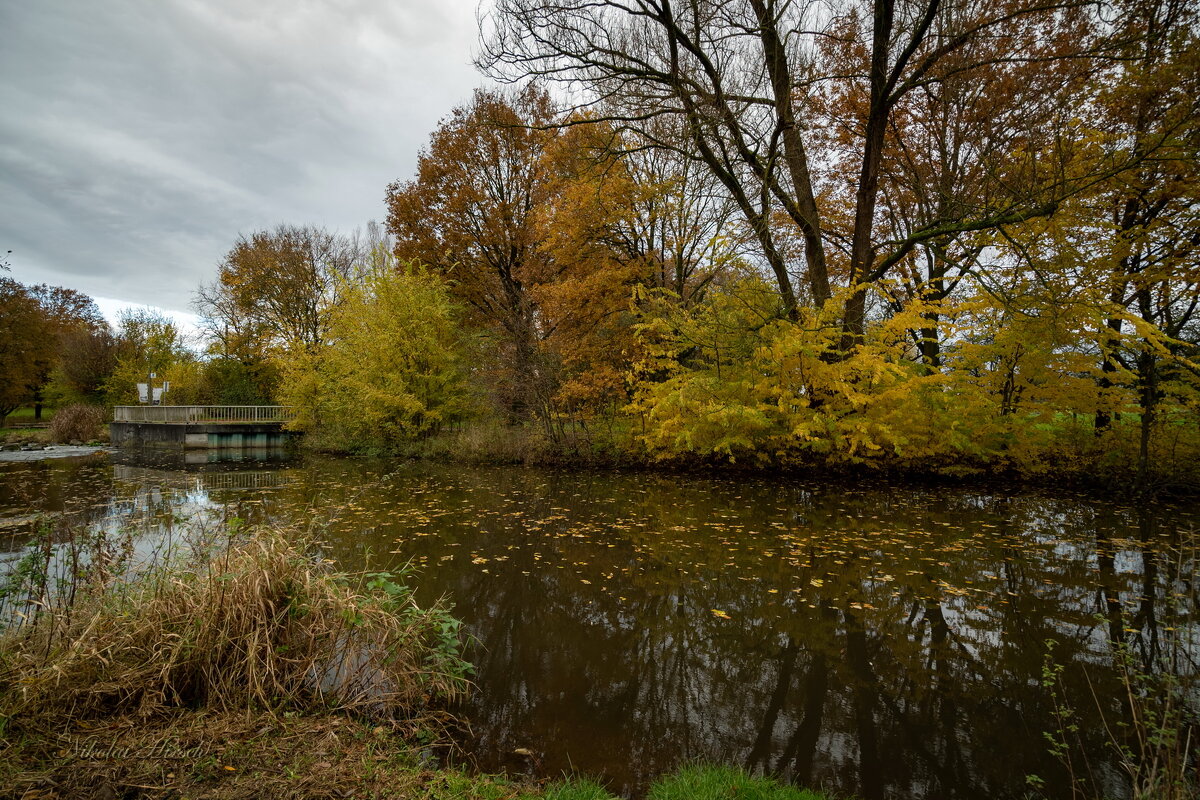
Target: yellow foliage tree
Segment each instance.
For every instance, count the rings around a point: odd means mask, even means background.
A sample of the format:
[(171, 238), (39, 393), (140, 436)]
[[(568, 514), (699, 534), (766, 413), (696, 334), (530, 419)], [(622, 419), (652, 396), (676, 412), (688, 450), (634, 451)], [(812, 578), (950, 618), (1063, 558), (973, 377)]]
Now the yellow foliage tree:
[(104, 395), (108, 405), (125, 405), (138, 403), (137, 384), (150, 381), (149, 374), (154, 373), (153, 383), (157, 386), (169, 381), (171, 387), (162, 402), (175, 405), (202, 402), (200, 369), (195, 354), (186, 346), (183, 336), (174, 322), (168, 317), (158, 312), (145, 309), (128, 309), (119, 316), (116, 346), (116, 365), (104, 384)]
[(467, 366), (461, 352), (455, 309), (441, 280), (420, 267), (395, 266), (385, 259), (360, 278), (342, 287), (344, 302), (332, 312), (327, 340), (320, 346), (287, 348), (281, 367), (283, 400), (298, 412), (292, 426), (309, 434), (315, 443), (339, 449), (386, 450), (432, 434), (460, 419), (468, 412)]

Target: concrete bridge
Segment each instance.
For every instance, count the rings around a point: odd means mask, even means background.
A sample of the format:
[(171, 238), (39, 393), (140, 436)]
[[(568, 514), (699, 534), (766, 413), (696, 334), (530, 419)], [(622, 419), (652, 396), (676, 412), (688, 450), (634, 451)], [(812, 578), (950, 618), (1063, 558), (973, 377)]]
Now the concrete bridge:
[(283, 427), (294, 416), (292, 408), (284, 406), (160, 406), (118, 406), (114, 408), (114, 418), (110, 425), (110, 438), (114, 444), (176, 445), (185, 448), (252, 448), (281, 446), (297, 434)]

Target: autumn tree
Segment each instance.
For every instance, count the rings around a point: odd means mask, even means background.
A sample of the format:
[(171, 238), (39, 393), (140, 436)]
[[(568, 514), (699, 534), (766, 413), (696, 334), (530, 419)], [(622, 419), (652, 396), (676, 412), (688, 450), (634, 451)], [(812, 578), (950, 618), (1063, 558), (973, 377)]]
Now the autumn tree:
[[(592, 245), (606, 248), (619, 262), (645, 264), (647, 285), (670, 291), (684, 306), (702, 299), (712, 280), (720, 278), (735, 258), (745, 236), (734, 205), (713, 175), (694, 159), (678, 151), (689, 146), (683, 131), (669, 119), (659, 119), (652, 127), (656, 140), (673, 146), (646, 147), (641, 140), (623, 133), (601, 114), (594, 121), (589, 114), (576, 117), (555, 148), (569, 158), (557, 160), (567, 171), (558, 184), (579, 199), (587, 198), (591, 208), (578, 205), (569, 214), (557, 214), (552, 234), (561, 229), (573, 230), (575, 240), (584, 234)], [(584, 179), (577, 187), (570, 186), (576, 177)]]
[(254, 308), (246, 308), (240, 298), (219, 278), (211, 283), (200, 285), (194, 297), (193, 306), (200, 314), (200, 331), (205, 344), (206, 361), (205, 374), (209, 384), (208, 393), (216, 403), (244, 404), (261, 404), (270, 402), (278, 383), (278, 372), (272, 356), (277, 346), (268, 326)]
[(511, 372), (501, 376), (501, 397), (513, 415), (531, 412), (546, 422), (556, 382), (542, 358), (541, 343), (551, 332), (529, 288), (552, 279), (552, 264), (539, 249), (535, 213), (547, 200), (547, 176), (543, 153), (556, 134), (544, 129), (556, 116), (547, 94), (532, 87), (513, 95), (477, 90), (470, 105), (456, 108), (434, 133), (427, 149), (420, 154), (416, 178), (392, 183), (387, 189), (387, 232), (393, 237), (395, 257), (403, 263), (423, 264), (445, 278), (454, 296), (470, 308), (478, 321), (494, 331)]
[[(90, 339), (102, 349), (107, 336), (111, 336), (108, 324), (91, 297), (72, 289), (40, 284), (29, 288), (30, 295), (38, 303), (45, 321), (45, 334), (51, 341), (43, 356), (35, 360), (36, 376), (30, 387), (30, 400), (34, 405), (35, 419), (41, 419), (42, 408), (55, 370), (73, 369), (76, 365), (67, 361), (82, 354), (77, 346), (80, 339)], [(90, 370), (111, 368), (112, 362), (102, 357), (84, 368)], [(88, 388), (94, 392), (98, 385), (95, 381), (101, 375), (93, 375)], [(94, 356), (98, 354), (90, 341), (84, 349)], [(74, 370), (77, 377), (81, 377), (82, 370)]]
[(1180, 409), (1192, 405), (1200, 385), (1200, 340), (1196, 335), (1200, 305), (1200, 200), (1195, 188), (1200, 180), (1200, 129), (1197, 125), (1200, 60), (1194, 3), (1133, 1), (1110, 5), (1113, 40), (1122, 55), (1097, 74), (1092, 104), (1084, 109), (1085, 135), (1096, 146), (1112, 147), (1135, 166), (1069, 200), (1052, 220), (1010, 231), (995, 247), (1008, 250), (1014, 262), (1035, 276), (1039, 295), (1054, 294), (1043, 306), (1085, 303), (1093, 309), (1094, 334), (1081, 336), (1076, 346), (1096, 363), (1099, 394), (1093, 411), (1096, 435), (1105, 436), (1122, 410), (1130, 410), (1137, 421), (1139, 474), (1146, 479), (1152, 457), (1151, 445), (1167, 400)]
[(358, 234), (339, 235), (314, 226), (282, 225), (272, 230), (257, 231), (239, 239), (220, 264), (216, 280), (198, 287), (193, 304), (201, 317), (200, 330), (207, 345), (207, 393), (220, 402), (257, 403), (268, 401), (276, 389), (278, 378), (274, 358), (291, 349), (320, 347), (326, 337), (332, 313), (341, 301), (340, 290), (346, 278), (360, 268), (366, 249)]
[(216, 282), (200, 289), (196, 302), (208, 332), (227, 353), (240, 355), (293, 345), (307, 347), (321, 345), (327, 330), (330, 316), (339, 299), (338, 288), (361, 259), (362, 253), (357, 238), (335, 234), (314, 226), (281, 225), (270, 231), (258, 231), (240, 238), (221, 263)]
[(693, 159), (672, 150), (657, 148), (644, 148), (622, 156), (638, 185), (649, 188), (644, 201), (645, 238), (658, 259), (654, 285), (670, 291), (685, 305), (702, 300), (711, 285), (729, 275), (731, 266), (738, 261), (747, 237), (738, 217), (737, 208), (711, 173)]
[(346, 283), (341, 290), (344, 300), (331, 314), (328, 336), (319, 347), (292, 350), (282, 357), (284, 379), (280, 390), (284, 401), (295, 408), (298, 414), (293, 426), (334, 449), (392, 449), (433, 434), (464, 417), (470, 409), (466, 358), (455, 308), (441, 278), (418, 267), (401, 266), (385, 257), (358, 279)]
[[(935, 118), (964, 97), (952, 84), (982, 80), (1021, 63), (1046, 68), (1011, 69), (1002, 95), (989, 98), (1020, 109), (1018, 98), (1058, 97), (1059, 65), (1093, 41), (1086, 3), (974, 2), (949, 7), (936, 0), (866, 0), (833, 6), (763, 0), (715, 4), (646, 0), (632, 4), (567, 0), (500, 0), (492, 16), (481, 65), (498, 78), (515, 79), (533, 76), (560, 81), (611, 109), (605, 115), (653, 147), (673, 147), (656, 135), (646, 120), (678, 118), (691, 141), (687, 152), (717, 178), (735, 202), (758, 246), (758, 256), (776, 282), (786, 316), (798, 319), (799, 299), (788, 260), (781, 246), (781, 221), (798, 231), (803, 242), (804, 276), (812, 302), (819, 307), (832, 297), (835, 285), (864, 287), (890, 274), (893, 267), (927, 242), (943, 245), (960, 235), (1052, 213), (1060, 199), (1080, 186), (1050, 169), (1053, 141), (1023, 139), (1006, 130), (985, 148), (958, 147), (946, 157), (988, 162), (974, 170), (985, 185), (972, 187), (969, 202), (932, 203), (904, 228), (887, 235), (888, 211), (883, 207), (886, 159), (907, 116), (922, 107)], [(843, 321), (850, 334), (860, 337), (865, 324), (866, 288), (849, 294)], [(1038, 130), (1039, 116), (1053, 104), (1027, 104), (1022, 135)], [(959, 115), (956, 123), (978, 128), (987, 122), (973, 112)], [(953, 182), (955, 169), (948, 163), (946, 180)]]
[(130, 307), (119, 313), (116, 337), (116, 367), (103, 385), (108, 405), (126, 405), (138, 402), (137, 384), (150, 381), (150, 373), (156, 374), (155, 382), (170, 381), (170, 403), (185, 403), (199, 401), (199, 369), (195, 353), (188, 347), (178, 326), (164, 313), (151, 309)]
[(101, 327), (73, 327), (61, 334), (59, 340), (59, 363), (52, 376), (52, 390), (58, 395), (56, 402), (97, 404), (103, 402), (103, 386), (116, 367), (117, 359), (118, 341), (111, 328), (106, 324)]
[(43, 365), (50, 362), (53, 356), (53, 337), (50, 323), (38, 301), (25, 286), (6, 276), (0, 276), (0, 416), (6, 415), (28, 402), (33, 392), (42, 380)]
[[(1200, 384), (1196, 355), (1200, 355), (1200, 338), (1196, 337), (1200, 284), (1200, 173), (1200, 50), (1195, 3), (1130, 0), (1115, 4), (1119, 14), (1115, 22), (1117, 35), (1127, 44), (1099, 104), (1105, 133), (1125, 145), (1139, 164), (1138, 169), (1122, 175), (1100, 199), (1107, 206), (1111, 227), (1108, 287), (1110, 302), (1123, 312), (1108, 318), (1103, 366), (1106, 380), (1121, 367), (1136, 374), (1141, 414), (1139, 456), (1141, 476), (1147, 475), (1151, 440), (1170, 371), (1175, 371), (1194, 387)], [(1102, 413), (1097, 416), (1098, 429), (1107, 426), (1109, 419)], [(1127, 325), (1133, 328), (1132, 337), (1124, 335)]]
[[(69, 372), (87, 388), (81, 395), (93, 394), (112, 366), (108, 358), (90, 359), (84, 357), (93, 341), (105, 343), (111, 335), (109, 327), (91, 297), (74, 290), (42, 284), (26, 287), (6, 276), (0, 278), (0, 344), (3, 380), (1, 408), (7, 413), (26, 403), (34, 405), (35, 419), (40, 419), (47, 396), (59, 387), (52, 387), (52, 379)], [(85, 371), (93, 373), (86, 379), (82, 378)]]
[(631, 297), (635, 286), (649, 285), (664, 273), (664, 239), (657, 203), (663, 194), (660, 184), (635, 173), (613, 152), (611, 130), (602, 124), (577, 126), (566, 130), (548, 146), (543, 156), (547, 177), (546, 199), (535, 215), (539, 254), (550, 266), (549, 278), (529, 288), (549, 333), (543, 346), (558, 372), (557, 391), (552, 399), (557, 421), (585, 424), (598, 413), (610, 420), (627, 399), (626, 375), (636, 344), (632, 335)]

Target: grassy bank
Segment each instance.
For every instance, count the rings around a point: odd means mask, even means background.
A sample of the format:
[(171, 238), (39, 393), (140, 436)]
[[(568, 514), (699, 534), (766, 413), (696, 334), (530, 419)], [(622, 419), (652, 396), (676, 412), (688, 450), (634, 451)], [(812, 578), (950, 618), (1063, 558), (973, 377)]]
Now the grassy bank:
[(102, 407), (76, 404), (60, 409), (45, 409), (39, 424), (45, 427), (23, 427), (22, 423), (33, 423), (33, 409), (21, 409), (5, 418), (0, 419), (0, 444), (66, 444), (74, 442), (81, 444), (96, 444), (109, 441), (107, 421), (112, 412)]
[[(469, 666), (459, 658), (458, 624), (442, 606), (418, 607), (400, 574), (349, 575), (333, 571), (311, 540), (275, 531), (231, 532), (191, 540), (175, 556), (161, 554), (150, 563), (128, 541), (70, 533), (32, 547), (3, 580), (0, 602), (0, 798), (308, 798), (355, 797), (598, 800), (611, 795), (587, 780), (543, 783), (440, 768), (438, 755), (451, 747), (455, 721), (444, 710), (446, 703), (468, 689)], [(815, 796), (724, 769), (691, 769), (660, 781), (649, 792), (655, 800), (741, 798), (748, 800), (810, 800)]]
[(25, 406), (14, 410), (5, 416), (0, 418), (0, 424), (7, 421), (17, 423), (32, 423), (38, 421), (48, 423), (52, 420), (55, 412), (54, 408), (47, 406), (43, 407), (40, 420), (38, 420), (35, 408), (31, 406)]
[[(617, 797), (595, 781), (579, 778), (538, 781), (528, 778), (476, 774), (438, 767), (411, 743), (361, 721), (332, 716), (285, 718), (191, 712), (168, 724), (146, 725), (138, 719), (118, 719), (97, 727), (22, 738), (8, 745), (0, 763), (0, 798), (188, 798), (212, 800), (363, 798), (418, 800), (613, 800)], [(695, 767), (659, 779), (649, 789), (646, 800), (825, 800), (828, 796), (745, 775), (736, 769)]]
[(1021, 444), (1012, 453), (953, 457), (905, 458), (882, 453), (853, 459), (772, 451), (725, 454), (672, 453), (647, 450), (629, 419), (608, 424), (565, 426), (551, 437), (542, 426), (505, 424), (481, 419), (416, 440), (357, 444), (338, 440), (325, 431), (310, 432), (301, 440), (303, 448), (318, 452), (416, 459), (455, 464), (649, 470), (667, 472), (787, 474), (802, 478), (912, 482), (953, 485), (999, 484), (1010, 487), (1056, 488), (1133, 497), (1200, 497), (1200, 460), (1191, 457), (1192, 450), (1166, 435), (1155, 442), (1150, 471), (1138, 476), (1136, 420), (1125, 420), (1100, 437), (1086, 424), (1064, 425), (1053, 433), (1060, 446), (1042, 449)]
[[(3, 610), (7, 625), (0, 641), (0, 716), (6, 752), (0, 759), (0, 786), (81, 797), (90, 786), (118, 786), (141, 791), (208, 787), (217, 791), (234, 776), (268, 764), (278, 780), (294, 780), (302, 795), (326, 767), (307, 768), (305, 758), (325, 751), (338, 752), (337, 762), (371, 760), (383, 748), (417, 762), (417, 752), (446, 741), (449, 718), (440, 708), (466, 689), (467, 665), (458, 658), (457, 624), (442, 607), (420, 608), (398, 576), (383, 573), (356, 577), (331, 571), (316, 549), (277, 532), (260, 531), (188, 543), (183, 555), (164, 556), (148, 567), (134, 555), (130, 544), (83, 536), (32, 548), (6, 579)], [(340, 742), (340, 730), (371, 734)]]

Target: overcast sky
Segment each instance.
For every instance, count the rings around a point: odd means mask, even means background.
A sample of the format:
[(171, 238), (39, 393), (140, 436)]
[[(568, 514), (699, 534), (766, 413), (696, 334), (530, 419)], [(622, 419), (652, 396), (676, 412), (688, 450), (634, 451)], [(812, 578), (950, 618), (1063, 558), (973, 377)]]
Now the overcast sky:
[(470, 65), (478, 44), (474, 0), (0, 0), (0, 252), (11, 250), (12, 277), (24, 283), (48, 283), (77, 289), (97, 298), (108, 314), (123, 303), (146, 304), (177, 312), (188, 312), (195, 286), (214, 277), (217, 263), (241, 233), (281, 223), (316, 224), (345, 232), (385, 216), (382, 197), (389, 181), (412, 176), (418, 152), (439, 120), (486, 81)]

